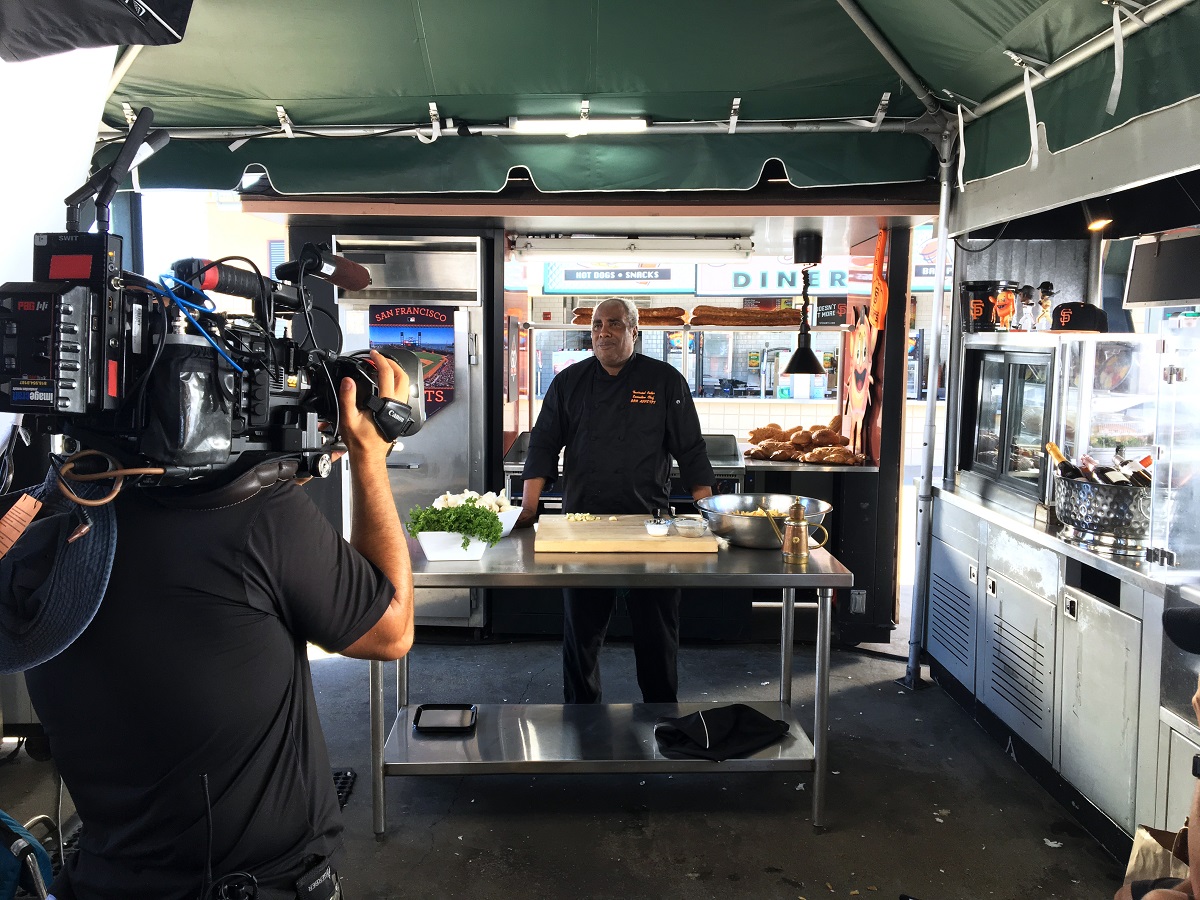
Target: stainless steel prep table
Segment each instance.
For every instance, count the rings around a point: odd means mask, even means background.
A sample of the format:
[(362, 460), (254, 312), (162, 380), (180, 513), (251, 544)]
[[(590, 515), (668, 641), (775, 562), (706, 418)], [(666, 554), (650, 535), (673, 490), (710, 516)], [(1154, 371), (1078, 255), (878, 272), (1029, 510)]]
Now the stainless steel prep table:
[[(658, 753), (651, 729), (660, 716), (684, 715), (712, 704), (700, 703), (577, 706), (554, 704), (479, 704), (476, 730), (465, 737), (414, 735), (409, 717), (406, 658), (397, 663), (397, 714), (390, 733), (385, 732), (383, 662), (370, 662), (370, 701), (374, 832), (381, 836), (385, 830), (385, 780), (388, 775), (562, 772), (813, 771), (812, 825), (824, 825), (830, 632), (833, 590), (853, 586), (853, 574), (825, 550), (814, 550), (805, 566), (784, 563), (781, 552), (730, 547), (715, 554), (607, 554), (534, 553), (534, 530), (522, 529), (503, 539), (478, 561), (427, 561), (415, 541), (409, 541), (416, 589), (471, 586), (501, 588), (590, 586), (687, 587), (774, 587), (782, 590), (780, 700), (744, 702), (792, 726), (782, 742), (750, 757), (720, 762), (669, 759)], [(796, 589), (816, 589), (818, 613), (813, 731), (811, 741), (791, 711), (791, 681)]]

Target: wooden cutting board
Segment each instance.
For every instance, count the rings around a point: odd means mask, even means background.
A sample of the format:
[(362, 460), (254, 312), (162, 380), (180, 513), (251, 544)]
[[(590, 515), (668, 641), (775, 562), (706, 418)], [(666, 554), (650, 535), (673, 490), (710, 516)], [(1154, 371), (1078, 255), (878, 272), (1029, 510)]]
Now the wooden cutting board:
[(620, 552), (631, 553), (714, 553), (718, 551), (717, 541), (711, 533), (697, 538), (684, 537), (675, 533), (673, 529), (665, 536), (650, 536), (643, 525), (648, 515), (599, 516), (594, 521), (569, 521), (563, 515), (541, 516), (538, 522), (534, 545), (535, 552), (604, 553)]

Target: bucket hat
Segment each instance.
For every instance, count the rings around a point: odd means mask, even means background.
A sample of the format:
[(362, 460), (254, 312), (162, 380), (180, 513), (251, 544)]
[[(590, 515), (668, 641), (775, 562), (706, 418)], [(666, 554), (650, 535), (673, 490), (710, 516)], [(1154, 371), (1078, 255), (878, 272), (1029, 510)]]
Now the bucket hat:
[[(12, 544), (0, 559), (0, 674), (19, 673), (51, 659), (72, 643), (91, 622), (105, 593), (115, 553), (117, 532), (115, 511), (111, 503), (85, 509), (65, 496), (59, 488), (57, 471), (52, 465), (42, 484), (0, 496), (0, 547)], [(72, 490), (83, 499), (97, 499), (109, 492), (103, 483), (72, 483)], [(29, 520), (31, 502), (22, 497), (31, 497), (42, 505)], [(90, 521), (90, 528), (77, 536), (82, 524)]]

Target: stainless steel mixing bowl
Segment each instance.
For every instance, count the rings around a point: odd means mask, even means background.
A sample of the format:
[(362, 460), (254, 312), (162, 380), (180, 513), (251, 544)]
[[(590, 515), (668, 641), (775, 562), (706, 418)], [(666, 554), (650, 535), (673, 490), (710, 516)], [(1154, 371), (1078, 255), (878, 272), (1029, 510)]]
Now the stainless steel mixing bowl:
[(712, 532), (739, 546), (762, 549), (781, 549), (781, 538), (772, 527), (766, 516), (749, 514), (760, 508), (771, 514), (778, 529), (782, 532), (786, 517), (794, 501), (798, 499), (804, 504), (806, 521), (811, 525), (821, 524), (824, 518), (832, 509), (832, 504), (819, 499), (785, 494), (718, 494), (694, 502), (704, 516)]

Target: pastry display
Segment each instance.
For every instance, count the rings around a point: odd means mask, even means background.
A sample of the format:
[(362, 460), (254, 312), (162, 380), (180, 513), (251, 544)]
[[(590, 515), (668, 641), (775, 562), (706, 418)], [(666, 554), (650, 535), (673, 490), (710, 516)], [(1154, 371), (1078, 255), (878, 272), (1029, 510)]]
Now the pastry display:
[(750, 431), (749, 440), (752, 446), (744, 453), (747, 458), (778, 461), (801, 462), (822, 465), (865, 465), (867, 460), (864, 454), (857, 454), (848, 448), (849, 438), (837, 431), (841, 423), (841, 416), (836, 416), (828, 425), (798, 426), (787, 429), (774, 422)]

